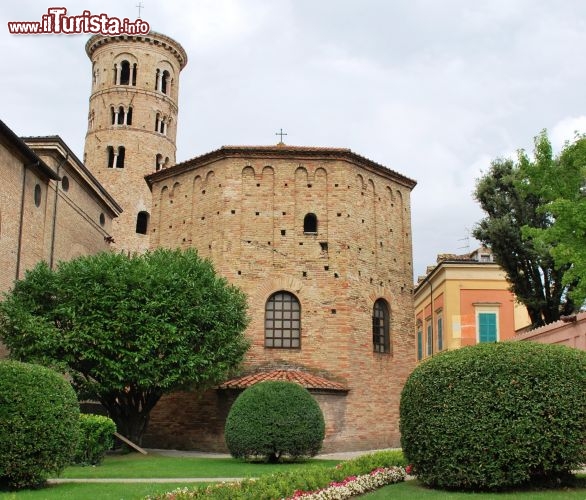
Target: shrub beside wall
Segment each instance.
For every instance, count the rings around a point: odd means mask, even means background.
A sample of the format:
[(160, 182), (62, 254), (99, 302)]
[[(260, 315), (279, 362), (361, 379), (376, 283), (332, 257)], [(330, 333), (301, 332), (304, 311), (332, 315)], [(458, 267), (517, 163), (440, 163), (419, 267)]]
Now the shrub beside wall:
[(69, 383), (59, 374), (45, 367), (13, 361), (0, 361), (0, 486), (16, 489), (35, 486), (44, 483), (49, 474), (60, 472), (71, 460), (77, 444), (79, 428), (79, 405), (74, 391)]
[(250, 459), (261, 458), (273, 462), (278, 461), (283, 456), (294, 458), (306, 456), (314, 456), (320, 450), (325, 434), (325, 423), (321, 409), (316, 401), (307, 390), (295, 383), (277, 381), (257, 383), (245, 390), (235, 401), (226, 420), (225, 431), (225, 438), (228, 449), (234, 457)]
[(403, 389), (400, 408), (400, 426), (403, 451), (421, 482), (433, 487), (460, 489), (501, 489), (536, 480), (559, 480), (586, 462), (586, 352), (564, 346), (519, 342), (482, 344), (440, 354), (422, 363), (412, 372)]
[(73, 462), (73, 463), (83, 465), (97, 465), (101, 463), (107, 451), (113, 447), (113, 435), (116, 431), (116, 424), (109, 418), (101, 415), (85, 414), (80, 414), (79, 418), (80, 428), (80, 436)]

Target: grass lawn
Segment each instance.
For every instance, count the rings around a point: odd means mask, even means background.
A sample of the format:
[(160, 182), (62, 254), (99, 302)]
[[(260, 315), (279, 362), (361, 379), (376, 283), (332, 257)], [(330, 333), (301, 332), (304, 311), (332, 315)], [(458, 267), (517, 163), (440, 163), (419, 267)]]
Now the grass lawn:
[[(221, 459), (201, 458), (181, 458), (161, 456), (150, 454), (146, 456), (135, 454), (107, 456), (101, 465), (94, 467), (67, 467), (59, 477), (64, 478), (116, 479), (121, 478), (188, 478), (199, 477), (210, 478), (233, 477), (256, 477), (278, 471), (299, 469), (309, 464), (316, 465), (333, 466), (341, 461), (335, 460), (309, 460), (300, 463), (282, 464), (252, 464), (230, 458)], [(37, 490), (24, 490), (16, 492), (0, 492), (0, 500), (87, 500), (138, 500), (150, 494), (170, 491), (177, 488), (186, 486), (191, 488), (206, 485), (201, 483), (71, 483), (51, 485)]]
[(279, 471), (302, 468), (309, 464), (314, 464), (326, 466), (333, 466), (340, 462), (339, 460), (319, 460), (313, 459), (298, 463), (268, 464), (248, 463), (244, 461), (231, 458), (170, 457), (151, 454), (145, 455), (134, 454), (107, 456), (101, 465), (94, 467), (67, 467), (59, 477), (61, 478), (188, 478), (201, 477), (206, 478), (229, 477), (255, 477)]
[[(83, 483), (65, 484), (52, 485), (38, 490), (24, 490), (16, 492), (0, 492), (0, 500), (139, 500), (150, 494), (167, 492), (185, 486), (191, 488), (199, 486), (193, 483), (188, 484), (176, 483), (103, 483), (97, 484)], [(207, 483), (200, 483), (203, 487)]]
[[(102, 479), (133, 478), (256, 477), (278, 471), (303, 468), (308, 464), (332, 466), (340, 462), (332, 460), (309, 460), (305, 463), (285, 464), (252, 464), (229, 458), (222, 459), (202, 458), (180, 458), (151, 455), (128, 454), (108, 456), (99, 467), (68, 467), (60, 478), (91, 478)], [(0, 500), (139, 500), (150, 494), (166, 492), (185, 486), (190, 488), (205, 487), (206, 483), (73, 483), (57, 484), (36, 490), (26, 490), (15, 492), (0, 492)], [(459, 493), (427, 489), (415, 480), (388, 486), (359, 498), (363, 499), (405, 499), (468, 500), (472, 497), (484, 500), (521, 500), (525, 499), (586, 500), (586, 475), (580, 475), (578, 481), (579, 487), (573, 489), (516, 491), (508, 493)]]
[(452, 492), (429, 489), (421, 485), (417, 480), (413, 480), (387, 486), (378, 490), (360, 497), (361, 500), (384, 500), (391, 499), (395, 500), (412, 499), (457, 500), (468, 500), (472, 499), (487, 500), (563, 500), (586, 500), (586, 475), (579, 477), (579, 483), (581, 487), (545, 490), (532, 490), (496, 493), (470, 493)]

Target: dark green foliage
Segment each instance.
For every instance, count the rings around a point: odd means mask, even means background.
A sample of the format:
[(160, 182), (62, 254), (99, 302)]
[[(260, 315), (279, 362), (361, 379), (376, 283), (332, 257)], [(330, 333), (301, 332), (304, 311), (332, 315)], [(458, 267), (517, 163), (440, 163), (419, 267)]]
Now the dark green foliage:
[(401, 395), (400, 414), (401, 442), (405, 456), (422, 482), (433, 487), (473, 490), (498, 489), (520, 485), (530, 481), (560, 479), (586, 462), (586, 352), (563, 346), (520, 342), (482, 344), (440, 354), (419, 365), (408, 378)]
[(14, 358), (60, 368), (71, 376), (80, 399), (100, 401), (116, 424), (119, 433), (139, 444), (148, 421), (149, 413), (163, 394), (182, 388), (204, 388), (224, 380), (232, 368), (239, 364), (249, 346), (244, 333), (247, 322), (245, 294), (216, 275), (210, 261), (201, 260), (195, 251), (159, 250), (131, 256), (119, 253), (103, 253), (62, 263), (53, 271), (43, 262), (27, 273), (24, 280), (17, 282), (13, 291), (0, 306), (0, 335)]
[(295, 383), (274, 381), (258, 383), (247, 389), (235, 400), (227, 419), (225, 429), (225, 437), (228, 448), (234, 457), (247, 459), (260, 458), (270, 461), (277, 461), (284, 455), (294, 458), (305, 456), (314, 456), (320, 449), (325, 433), (324, 417), (318, 404), (307, 390)]
[[(540, 233), (551, 228), (554, 218), (548, 205), (556, 196), (553, 191), (543, 189), (544, 185), (557, 183), (556, 179), (567, 177), (566, 168), (560, 168), (560, 159), (553, 156), (551, 145), (546, 134), (542, 133), (535, 138), (534, 159), (530, 159), (524, 150), (520, 150), (517, 159), (497, 159), (492, 162), (489, 171), (478, 180), (474, 195), (486, 215), (476, 226), (473, 232), (474, 237), (492, 249), (496, 261), (506, 273), (512, 291), (520, 302), (525, 305), (534, 327), (549, 323), (573, 312), (572, 292), (576, 285), (576, 279), (563, 279), (573, 265), (567, 261), (554, 261), (552, 250), (555, 245), (539, 243), (531, 236), (532, 232)], [(571, 188), (579, 196), (579, 183), (562, 189), (567, 192)], [(584, 243), (584, 234), (578, 231), (578, 236)]]
[(79, 424), (79, 405), (74, 391), (69, 383), (59, 374), (45, 367), (13, 361), (0, 361), (0, 486), (16, 489), (38, 486), (44, 483), (49, 474), (59, 473), (71, 460), (78, 440)]
[(97, 465), (101, 463), (107, 451), (113, 447), (113, 435), (116, 431), (116, 425), (110, 418), (100, 415), (84, 414), (80, 414), (80, 437), (74, 458), (72, 463), (83, 465)]

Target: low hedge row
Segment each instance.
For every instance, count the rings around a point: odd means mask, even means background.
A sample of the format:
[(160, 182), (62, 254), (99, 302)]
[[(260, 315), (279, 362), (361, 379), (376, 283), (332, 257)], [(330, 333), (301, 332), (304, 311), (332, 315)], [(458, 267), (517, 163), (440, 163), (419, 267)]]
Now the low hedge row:
[(311, 465), (305, 468), (292, 471), (280, 472), (263, 476), (257, 479), (248, 479), (238, 483), (226, 483), (210, 486), (206, 488), (184, 488), (158, 495), (146, 497), (146, 500), (176, 500), (199, 499), (222, 500), (267, 500), (291, 497), (295, 491), (314, 491), (327, 487), (330, 483), (342, 481), (351, 476), (357, 476), (369, 473), (377, 468), (398, 466), (403, 468), (406, 464), (405, 459), (400, 451), (380, 451), (343, 462), (334, 467), (327, 468)]
[(85, 414), (80, 414), (79, 418), (80, 428), (80, 436), (73, 462), (74, 464), (83, 465), (97, 465), (101, 463), (107, 451), (113, 447), (113, 436), (116, 431), (116, 426), (112, 419), (101, 415)]

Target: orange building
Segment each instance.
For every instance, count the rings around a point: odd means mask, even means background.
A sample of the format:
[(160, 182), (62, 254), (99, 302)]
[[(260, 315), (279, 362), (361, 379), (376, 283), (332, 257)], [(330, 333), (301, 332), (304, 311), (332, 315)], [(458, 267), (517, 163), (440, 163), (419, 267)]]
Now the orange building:
[(531, 323), (524, 307), (516, 302), (514, 294), (510, 290), (503, 270), (494, 261), (491, 251), (486, 248), (480, 248), (469, 254), (462, 255), (448, 254), (438, 255), (437, 266), (428, 268), (427, 274), (419, 280), (414, 291), (414, 299), (416, 334), (416, 356), (418, 361), (443, 350), (454, 349), (482, 342), (494, 342), (514, 338), (516, 330), (522, 329)]

